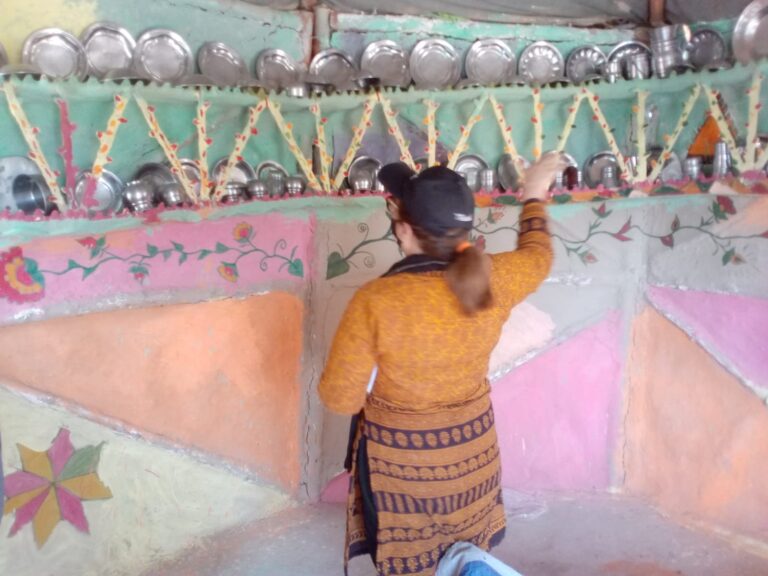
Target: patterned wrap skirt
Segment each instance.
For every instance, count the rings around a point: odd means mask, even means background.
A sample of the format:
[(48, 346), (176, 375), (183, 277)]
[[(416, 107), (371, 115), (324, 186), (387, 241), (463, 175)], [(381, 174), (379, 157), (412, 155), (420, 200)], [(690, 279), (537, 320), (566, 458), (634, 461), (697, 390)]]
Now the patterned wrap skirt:
[(433, 576), (442, 555), (456, 542), (467, 541), (486, 551), (502, 540), (505, 528), (505, 518), (500, 485), (500, 459), (491, 402), (487, 392), (479, 398), (432, 413), (417, 413), (400, 411), (374, 396), (370, 397), (361, 416), (357, 421), (351, 456), (351, 484), (348, 498), (345, 561), (345, 574), (350, 558), (364, 554), (372, 555), (379, 576), (401, 575)]

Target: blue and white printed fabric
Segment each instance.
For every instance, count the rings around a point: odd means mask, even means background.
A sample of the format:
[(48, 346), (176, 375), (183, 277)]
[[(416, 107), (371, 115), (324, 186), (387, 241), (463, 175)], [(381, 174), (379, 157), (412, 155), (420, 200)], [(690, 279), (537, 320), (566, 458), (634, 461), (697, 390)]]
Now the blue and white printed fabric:
[(459, 542), (448, 549), (440, 562), (435, 576), (522, 576), (521, 574), (484, 551), (468, 542)]

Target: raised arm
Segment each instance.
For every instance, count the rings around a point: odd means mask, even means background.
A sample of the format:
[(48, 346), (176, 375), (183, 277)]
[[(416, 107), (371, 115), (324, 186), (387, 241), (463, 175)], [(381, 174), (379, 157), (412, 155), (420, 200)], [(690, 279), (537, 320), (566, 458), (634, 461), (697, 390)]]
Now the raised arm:
[(364, 287), (356, 293), (345, 312), (336, 333), (318, 390), (322, 401), (330, 410), (342, 414), (355, 414), (362, 408), (365, 402), (367, 389), (376, 362), (375, 349), (375, 330), (372, 317), (369, 311)]
[(547, 216), (544, 201), (549, 196), (549, 189), (557, 173), (565, 169), (565, 164), (560, 154), (552, 153), (544, 156), (528, 170), (525, 176), (523, 200), (524, 204), (520, 217), (518, 243), (517, 250), (492, 255), (492, 287), (494, 298), (499, 305), (506, 307), (512, 307), (536, 290), (549, 274), (553, 259), (552, 245), (547, 224)]

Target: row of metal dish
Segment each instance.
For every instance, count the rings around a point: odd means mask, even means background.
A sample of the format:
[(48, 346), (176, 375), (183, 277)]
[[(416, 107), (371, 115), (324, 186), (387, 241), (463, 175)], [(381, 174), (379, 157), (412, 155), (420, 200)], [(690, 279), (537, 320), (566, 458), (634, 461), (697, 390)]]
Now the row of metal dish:
[[(126, 209), (132, 212), (143, 212), (162, 204), (168, 207), (177, 207), (191, 204), (179, 180), (165, 164), (150, 163), (141, 166), (126, 184), (114, 174), (106, 170), (97, 181), (91, 184), (88, 172), (78, 175), (74, 192), (76, 204), (91, 215), (117, 213)], [(263, 162), (255, 169), (244, 160), (233, 166), (220, 203), (236, 203), (246, 200), (300, 196), (305, 193), (306, 183), (303, 177), (290, 175), (280, 164), (270, 161)], [(45, 181), (32, 161), (24, 157), (0, 157), (0, 211), (50, 214), (55, 208)], [(608, 150), (591, 155), (580, 167), (573, 157), (566, 154), (569, 166), (557, 178), (553, 187), (560, 190), (593, 189), (600, 187), (613, 190), (638, 173), (638, 159), (632, 156), (626, 158), (626, 167), (632, 174), (621, 173), (616, 156)], [(466, 154), (458, 159), (454, 170), (463, 175), (473, 192), (515, 191), (519, 188), (521, 176), (512, 157), (506, 154), (502, 156), (496, 168), (492, 168), (480, 155)], [(702, 177), (723, 177), (732, 173), (731, 157), (726, 142), (718, 142), (713, 160), (690, 156), (682, 160), (674, 152), (664, 163), (659, 178), (662, 182), (677, 182), (687, 178), (696, 180)], [(384, 192), (377, 176), (382, 163), (370, 156), (358, 156), (351, 165), (344, 193)], [(200, 190), (200, 171), (193, 160), (182, 160), (183, 171), (199, 196)], [(223, 158), (212, 170), (212, 180), (217, 180), (227, 161)], [(649, 168), (661, 158), (661, 149), (655, 149), (651, 154)], [(423, 168), (427, 165), (427, 159), (417, 159), (416, 164)]]
[[(166, 164), (150, 163), (141, 166), (126, 184), (111, 171), (105, 171), (93, 184), (88, 172), (77, 174), (73, 202), (91, 215), (121, 212), (125, 209), (135, 212), (142, 212), (157, 206), (176, 207), (191, 204), (180, 181)], [(56, 210), (49, 189), (36, 164), (26, 157), (0, 157), (0, 211), (19, 212), (33, 214), (39, 211), (47, 215)], [(239, 161), (231, 171), (220, 201), (224, 203), (234, 203), (249, 199), (277, 198), (285, 196), (298, 196), (305, 192), (306, 184), (304, 178), (290, 175), (279, 163), (270, 161), (262, 162), (255, 169), (245, 161)], [(184, 159), (180, 161), (185, 175), (199, 197), (201, 185), (200, 171), (195, 161)], [(211, 173), (212, 182), (216, 182), (227, 164), (227, 158), (223, 158), (214, 167)]]
[[(463, 57), (452, 44), (442, 39), (430, 38), (418, 41), (409, 53), (394, 40), (379, 40), (368, 44), (357, 63), (348, 53), (335, 49), (323, 50), (314, 56), (307, 72), (283, 50), (267, 49), (258, 54), (252, 76), (244, 59), (236, 50), (221, 42), (207, 42), (198, 51), (196, 60), (189, 45), (181, 35), (169, 29), (147, 29), (137, 40), (124, 28), (113, 23), (97, 22), (86, 28), (79, 37), (61, 29), (47, 28), (32, 33), (24, 42), (21, 66), (9, 66), (6, 54), (0, 45), (0, 66), (6, 73), (27, 72), (58, 78), (142, 79), (181, 85), (258, 86), (270, 89), (286, 89), (298, 97), (314, 91), (345, 90), (376, 85), (406, 87), (413, 83), (421, 89), (439, 89), (465, 85), (495, 85), (521, 82), (539, 84), (561, 81), (577, 83), (599, 79), (665, 77), (672, 71), (719, 68), (729, 64), (730, 52), (722, 34), (711, 28), (701, 29), (692, 34), (687, 26), (668, 26), (652, 29), (650, 46), (638, 41), (622, 42), (606, 53), (597, 45), (577, 47), (565, 58), (556, 45), (541, 40), (528, 45), (517, 58), (509, 44), (502, 39), (482, 39), (474, 42)], [(755, 0), (745, 10), (735, 26), (732, 45), (734, 57), (743, 63), (768, 56), (768, 0)]]

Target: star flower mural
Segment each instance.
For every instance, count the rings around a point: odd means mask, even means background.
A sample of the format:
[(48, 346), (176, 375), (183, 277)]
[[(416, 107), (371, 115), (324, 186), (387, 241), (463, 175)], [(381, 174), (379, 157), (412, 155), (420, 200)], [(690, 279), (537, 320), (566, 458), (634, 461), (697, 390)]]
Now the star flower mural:
[(103, 484), (97, 472), (103, 444), (75, 449), (71, 443), (69, 430), (61, 428), (47, 451), (39, 452), (18, 443), (18, 447), (23, 469), (5, 476), (5, 515), (15, 513), (15, 519), (8, 537), (14, 536), (27, 524), (32, 523), (34, 535), (38, 548), (42, 548), (59, 522), (66, 521), (83, 533), (89, 533), (89, 527), (82, 501), (110, 499), (112, 495), (110, 489)]

